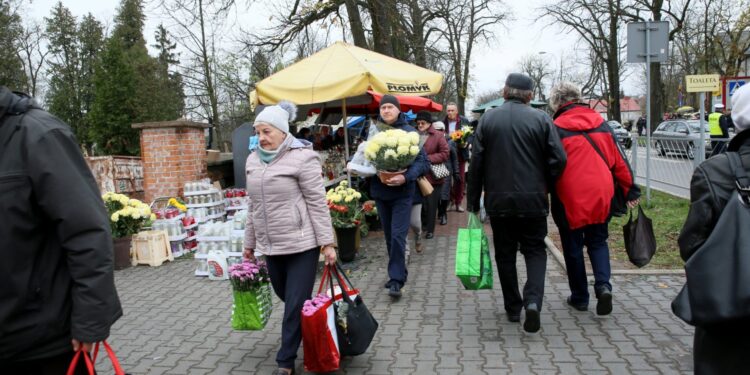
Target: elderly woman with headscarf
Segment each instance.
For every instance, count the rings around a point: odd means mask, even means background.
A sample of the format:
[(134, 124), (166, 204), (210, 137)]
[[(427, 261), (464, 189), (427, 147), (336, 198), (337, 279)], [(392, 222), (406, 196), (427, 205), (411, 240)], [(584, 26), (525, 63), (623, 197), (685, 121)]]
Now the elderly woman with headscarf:
[(281, 340), (281, 347), (276, 356), (278, 368), (273, 374), (282, 375), (293, 373), (295, 361), (302, 337), (301, 328), (301, 312), (304, 301), (310, 298), (314, 287), (319, 253), (324, 253), (326, 264), (335, 264), (336, 256), (333, 231), (322, 179), (320, 157), (312, 148), (312, 144), (306, 140), (297, 139), (289, 133), (289, 121), (295, 117), (296, 107), (290, 102), (282, 102), (277, 105), (267, 107), (255, 118), (254, 127), (259, 138), (259, 148), (248, 157), (246, 164), (247, 187), (249, 202), (244, 245), (244, 258), (253, 259), (256, 251), (265, 255), (272, 285), (276, 294), (284, 303)]

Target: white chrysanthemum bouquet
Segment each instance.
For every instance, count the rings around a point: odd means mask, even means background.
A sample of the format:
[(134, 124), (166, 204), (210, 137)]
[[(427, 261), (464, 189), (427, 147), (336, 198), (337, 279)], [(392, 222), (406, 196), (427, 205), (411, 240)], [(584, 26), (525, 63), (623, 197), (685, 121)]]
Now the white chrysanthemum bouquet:
[(420, 138), (418, 133), (414, 132), (408, 132), (398, 129), (392, 129), (378, 133), (368, 141), (364, 151), (366, 159), (372, 163), (379, 171), (399, 172), (405, 169), (414, 161), (420, 150)]

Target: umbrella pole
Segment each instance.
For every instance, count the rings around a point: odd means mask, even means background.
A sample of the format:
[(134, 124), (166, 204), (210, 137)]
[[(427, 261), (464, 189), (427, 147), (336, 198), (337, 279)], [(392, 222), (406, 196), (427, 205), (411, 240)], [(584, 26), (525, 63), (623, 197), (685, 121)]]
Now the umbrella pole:
[[(344, 169), (346, 169), (346, 165), (348, 161), (349, 153), (348, 129), (347, 115), (346, 106), (346, 98), (342, 98), (342, 109), (344, 133), (345, 143), (344, 154), (345, 152), (344, 162)], [(350, 187), (352, 187), (351, 179), (351, 175), (347, 172), (347, 180)]]

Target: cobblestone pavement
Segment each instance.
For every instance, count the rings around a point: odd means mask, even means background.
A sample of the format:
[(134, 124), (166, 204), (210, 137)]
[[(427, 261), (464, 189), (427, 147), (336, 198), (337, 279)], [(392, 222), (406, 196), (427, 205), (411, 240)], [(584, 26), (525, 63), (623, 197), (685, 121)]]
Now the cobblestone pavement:
[[(342, 373), (365, 374), (673, 374), (692, 372), (692, 329), (671, 315), (670, 302), (684, 281), (683, 276), (617, 276), (613, 278), (615, 309), (611, 316), (600, 318), (593, 311), (578, 312), (564, 304), (569, 291), (563, 269), (549, 256), (541, 333), (526, 334), (519, 323), (510, 323), (505, 317), (499, 283), (495, 274), (495, 290), (465, 291), (453, 274), (455, 235), (442, 234), (441, 229), (433, 240), (425, 240), (425, 253), (411, 256), (409, 278), (402, 300), (393, 303), (382, 286), (386, 278), (384, 242), (379, 235), (363, 241), (362, 257), (351, 272), (352, 280), (381, 326), (367, 354), (342, 360)], [(142, 266), (115, 272), (115, 278), (126, 315), (114, 325), (110, 340), (127, 372), (134, 374), (270, 374), (276, 367), (274, 358), (280, 341), (281, 303), (275, 299), (275, 310), (265, 331), (232, 332), (229, 321), (232, 296), (228, 282), (211, 281), (193, 276), (194, 260), (180, 260), (155, 268)], [(302, 352), (300, 348), (296, 372), (302, 373)], [(104, 360), (100, 359), (101, 368), (108, 372)]]

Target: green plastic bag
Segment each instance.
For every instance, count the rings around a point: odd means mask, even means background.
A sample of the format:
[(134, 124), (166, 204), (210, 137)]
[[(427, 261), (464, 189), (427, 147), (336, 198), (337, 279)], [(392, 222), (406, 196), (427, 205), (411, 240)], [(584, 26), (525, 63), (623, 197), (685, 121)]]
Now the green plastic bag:
[(272, 302), (270, 285), (266, 283), (252, 290), (244, 291), (233, 290), (234, 301), (232, 314), (231, 325), (234, 330), (262, 330), (268, 321), (272, 311)]
[(475, 213), (469, 213), (469, 220), (467, 228), (463, 228), (459, 229), (456, 249), (456, 256), (455, 273), (465, 288), (469, 290), (489, 289), (493, 289), (493, 273), (489, 248), (489, 242), (483, 228), (483, 225)]

